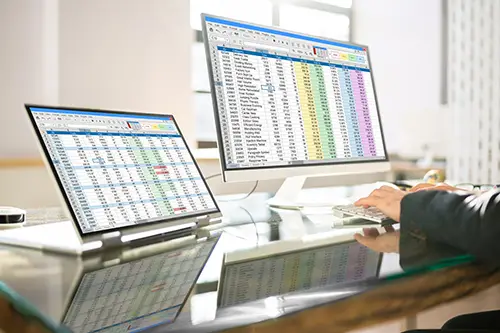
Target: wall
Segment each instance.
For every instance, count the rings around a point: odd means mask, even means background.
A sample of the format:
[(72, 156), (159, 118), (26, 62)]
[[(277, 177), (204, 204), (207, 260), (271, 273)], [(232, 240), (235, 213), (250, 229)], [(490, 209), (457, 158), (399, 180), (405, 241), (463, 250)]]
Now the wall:
[(431, 144), (436, 154), (444, 156), (446, 152), (448, 125), (443, 123), (447, 111), (440, 106), (441, 54), (441, 1), (433, 0), (353, 0), (353, 40), (369, 46), (381, 115), (389, 151), (409, 156), (421, 156), (423, 143)]
[(53, 63), (50, 57), (50, 52), (54, 25), (48, 22), (53, 6), (53, 1), (23, 0), (0, 1), (0, 43), (1, 47), (0, 56), (0, 157), (36, 156), (38, 152), (34, 140), (29, 131), (29, 123), (26, 116), (23, 104), (27, 102), (53, 103), (55, 95), (50, 87), (51, 75), (49, 71)]
[(65, 105), (74, 105), (118, 109), (129, 109), (160, 113), (174, 113), (186, 137), (194, 144), (194, 124), (192, 120), (190, 57), (192, 36), (189, 21), (189, 1), (183, 0), (105, 0), (65, 0), (60, 2), (60, 104)]
[(55, 104), (105, 108), (130, 109), (160, 113), (173, 113), (181, 125), (184, 133), (193, 145), (195, 139), (192, 119), (190, 75), (191, 29), (189, 25), (189, 1), (183, 0), (109, 0), (105, 1), (97, 0), (1, 0), (0, 5), (0, 74), (0, 125), (0, 158), (11, 157), (38, 157), (38, 151), (23, 107), (23, 103)]

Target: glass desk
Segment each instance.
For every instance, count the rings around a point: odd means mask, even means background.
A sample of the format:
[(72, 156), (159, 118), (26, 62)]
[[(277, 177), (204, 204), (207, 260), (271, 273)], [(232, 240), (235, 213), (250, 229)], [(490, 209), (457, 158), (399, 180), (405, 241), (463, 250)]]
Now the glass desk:
[[(210, 332), (230, 329), (235, 332), (267, 332), (285, 329), (289, 332), (306, 332), (318, 327), (310, 325), (328, 325), (337, 327), (336, 331), (346, 331), (359, 327), (359, 323), (387, 320), (397, 317), (403, 317), (430, 306), (462, 297), (470, 293), (471, 288), (478, 291), (499, 282), (500, 274), (495, 270), (469, 266), (470, 258), (429, 245), (417, 257), (402, 258), (397, 254), (386, 254), (381, 257), (377, 274), (366, 279), (351, 280), (347, 279), (334, 283), (326, 283), (316, 286), (306, 285), (291, 292), (278, 294), (232, 306), (218, 307), (218, 289), (224, 254), (240, 250), (250, 250), (270, 244), (277, 244), (310, 236), (332, 233), (354, 233), (356, 229), (332, 229), (333, 216), (320, 212), (305, 214), (299, 211), (269, 209), (265, 202), (269, 195), (264, 193), (257, 193), (242, 201), (226, 201), (232, 198), (224, 197), (220, 205), (225, 218), (221, 225), (213, 226), (211, 232), (218, 240), (213, 250), (207, 250), (208, 261), (198, 260), (203, 268), (200, 275), (192, 274), (178, 284), (188, 284), (189, 277), (196, 279), (196, 285), (191, 289), (187, 288), (189, 296), (178, 313), (165, 313), (162, 318), (153, 320), (162, 325), (149, 325), (145, 332)], [(132, 268), (123, 268), (124, 263), (148, 262), (147, 273), (152, 269), (163, 272), (157, 265), (165, 265), (165, 261), (154, 261), (172, 249), (161, 243), (148, 245), (149, 250), (136, 249), (133, 257), (123, 260), (125, 249), (83, 259), (6, 246), (0, 246), (0, 279), (33, 303), (45, 314), (58, 321), (65, 317), (69, 304), (73, 303), (77, 290), (93, 271), (106, 269), (117, 278), (126, 278), (132, 274)], [(122, 332), (134, 331), (134, 327), (111, 326), (101, 317), (90, 330), (104, 332)], [(370, 187), (338, 188), (329, 193), (344, 197), (365, 195)], [(102, 315), (105, 308), (113, 312), (115, 299), (106, 298), (106, 304), (100, 304), (96, 313)], [(146, 303), (135, 308), (132, 316), (139, 317), (142, 311), (148, 312), (146, 305), (150, 296), (139, 294)], [(146, 282), (155, 283), (150, 292), (170, 289), (154, 280), (156, 275)], [(423, 301), (418, 294), (425, 295), (425, 288), (433, 291), (434, 301)], [(466, 289), (467, 282), (461, 283), (461, 289), (450, 293), (459, 280), (463, 281), (465, 277), (470, 277), (470, 288)], [(370, 309), (365, 311), (361, 310), (363, 304), (371, 304)], [(136, 329), (142, 327), (140, 323), (134, 322)], [(319, 190), (313, 195), (326, 195)], [(104, 290), (98, 290), (97, 295), (105, 294)], [(448, 295), (446, 299), (437, 297), (442, 294)], [(85, 310), (72, 311), (78, 314)], [(446, 270), (447, 274), (436, 274)], [(401, 292), (409, 288), (414, 291)], [(100, 325), (109, 329), (101, 330)], [(409, 303), (408, 298), (416, 302)]]

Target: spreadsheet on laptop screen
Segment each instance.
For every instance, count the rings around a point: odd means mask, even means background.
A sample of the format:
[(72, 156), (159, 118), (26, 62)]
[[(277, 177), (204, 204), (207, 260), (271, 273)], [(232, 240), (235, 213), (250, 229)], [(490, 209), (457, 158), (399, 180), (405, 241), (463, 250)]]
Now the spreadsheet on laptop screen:
[(210, 62), (213, 91), (225, 165), (228, 170), (277, 166), (386, 160), (385, 151), (367, 49), (361, 46), (288, 32), (275, 27), (265, 27), (205, 15), (205, 23), (207, 54)]
[(212, 211), (217, 207), (172, 117), (118, 113), (30, 107), (33, 116), (45, 146), (76, 217), (83, 234), (112, 229)]
[(356, 242), (349, 242), (289, 253), (274, 255), (265, 258), (249, 260), (227, 264), (224, 268), (222, 290), (220, 294), (219, 305), (225, 307), (273, 296), (281, 295), (292, 292), (308, 290), (314, 288), (343, 283), (359, 281), (376, 276), (380, 265), (380, 254), (371, 250)]
[(63, 321), (74, 333), (100, 332), (105, 333), (137, 332), (157, 325), (170, 323), (176, 318), (211, 252), (217, 240), (213, 239), (181, 249), (87, 273), (82, 277)]

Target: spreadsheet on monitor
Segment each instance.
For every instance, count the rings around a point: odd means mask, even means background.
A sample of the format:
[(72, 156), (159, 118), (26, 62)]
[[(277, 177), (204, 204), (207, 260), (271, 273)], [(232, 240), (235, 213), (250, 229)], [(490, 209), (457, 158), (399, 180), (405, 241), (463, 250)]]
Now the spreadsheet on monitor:
[(137, 332), (162, 324), (171, 323), (176, 318), (202, 269), (216, 243), (217, 239), (213, 239), (208, 241), (177, 250), (87, 273), (82, 277), (63, 321), (74, 333), (100, 332), (104, 333)]
[(350, 161), (373, 161), (386, 159), (381, 127), (375, 97), (375, 93), (367, 51), (364, 47), (291, 33), (275, 28), (269, 28), (209, 16), (205, 16), (205, 27), (216, 107), (215, 111), (220, 133), (220, 141), (226, 169), (237, 169), (292, 165), (296, 166), (324, 163), (338, 163)]
[(75, 214), (82, 232), (87, 233), (112, 229), (212, 211), (216, 208), (214, 201), (172, 117), (168, 116), (136, 115), (132, 114), (83, 111), (31, 107), (31, 111), (53, 165)]

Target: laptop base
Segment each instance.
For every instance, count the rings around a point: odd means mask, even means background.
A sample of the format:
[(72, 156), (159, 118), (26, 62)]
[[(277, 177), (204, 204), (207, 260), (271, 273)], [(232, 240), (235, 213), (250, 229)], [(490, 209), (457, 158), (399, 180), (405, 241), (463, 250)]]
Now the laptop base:
[(0, 244), (4, 244), (25, 247), (40, 250), (50, 251), (76, 255), (80, 255), (84, 252), (89, 250), (89, 246), (81, 244), (76, 234), (71, 221), (65, 221), (63, 222), (51, 223), (40, 225), (0, 231)]

